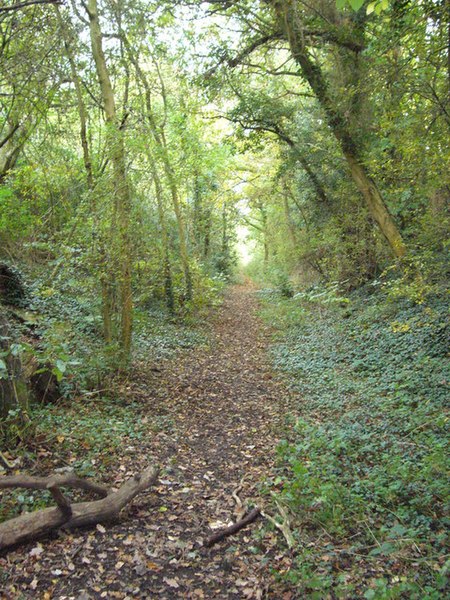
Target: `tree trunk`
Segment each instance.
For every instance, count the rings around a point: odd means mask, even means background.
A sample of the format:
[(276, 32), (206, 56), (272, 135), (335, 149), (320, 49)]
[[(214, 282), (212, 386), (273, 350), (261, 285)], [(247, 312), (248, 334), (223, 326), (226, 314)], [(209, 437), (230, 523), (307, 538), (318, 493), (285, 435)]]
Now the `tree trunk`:
[(147, 148), (150, 168), (154, 184), (157, 203), (158, 214), (161, 230), (161, 238), (163, 258), (164, 280), (165, 296), (168, 309), (171, 313), (175, 313), (175, 304), (173, 286), (169, 239), (167, 223), (164, 204), (164, 197), (162, 185), (155, 162), (149, 148)]
[(71, 34), (66, 23), (61, 14), (59, 6), (56, 6), (55, 9), (64, 41), (65, 52), (69, 63), (72, 81), (74, 85), (77, 102), (77, 107), (80, 124), (80, 137), (83, 154), (83, 158), (89, 191), (93, 191), (94, 183), (87, 133), (87, 116), (85, 104), (83, 98), (81, 83), (76, 66), (71, 44)]
[(166, 173), (168, 177), (172, 200), (178, 228), (180, 252), (180, 255), (183, 268), (186, 290), (186, 300), (191, 300), (193, 296), (193, 287), (189, 261), (189, 257), (184, 219), (182, 208), (179, 198), (178, 191), (175, 181), (175, 176), (168, 160), (167, 152), (165, 152), (164, 162), (166, 166)]
[[(71, 44), (72, 40), (70, 31), (60, 12), (60, 8), (56, 5), (55, 9), (64, 40), (65, 51), (69, 62), (71, 74), (71, 79), (74, 84), (77, 102), (77, 107), (80, 124), (80, 138), (87, 183), (91, 198), (91, 204), (93, 212), (96, 213), (96, 205), (94, 191), (95, 185), (87, 133), (87, 113), (85, 104), (83, 98), (81, 81), (76, 66)], [(103, 246), (103, 242), (100, 242), (99, 255), (100, 283), (101, 287), (102, 307), (103, 335), (106, 343), (112, 343), (112, 295), (111, 286), (108, 280), (108, 276), (106, 272), (107, 264), (106, 254)]]
[(295, 252), (297, 248), (297, 235), (294, 221), (293, 220), (291, 212), (291, 208), (289, 205), (289, 197), (288, 184), (284, 183), (282, 195), (283, 201), (283, 205), (285, 217), (286, 225), (289, 235), (291, 242), (292, 247)]
[(31, 133), (33, 128), (33, 124), (24, 122), (20, 124), (16, 122), (11, 124), (8, 132), (0, 146), (0, 184), (4, 181), (10, 170), (14, 168), (22, 150)]
[(206, 217), (205, 228), (203, 248), (203, 258), (205, 259), (209, 259), (210, 249), (211, 227), (212, 225), (211, 211), (208, 211), (208, 213)]
[(87, 11), (89, 18), (91, 45), (101, 92), (107, 127), (107, 142), (112, 164), (115, 190), (115, 203), (117, 218), (117, 228), (119, 235), (120, 263), (121, 277), (120, 281), (121, 301), (121, 321), (120, 342), (122, 367), (126, 366), (130, 357), (132, 329), (132, 315), (131, 258), (130, 227), (131, 195), (127, 178), (124, 138), (117, 117), (114, 95), (102, 46), (102, 35), (98, 15), (97, 0), (88, 0)]
[(336, 108), (328, 90), (328, 85), (320, 67), (311, 57), (302, 35), (302, 25), (300, 21), (298, 2), (289, 0), (272, 0), (272, 4), (290, 46), (291, 52), (294, 59), (300, 67), (302, 74), (309, 84), (326, 115), (330, 128), (341, 146), (351, 172), (352, 177), (364, 199), (370, 213), (377, 223), (390, 246), (392, 251), (397, 258), (402, 258), (407, 251), (401, 235), (375, 183), (368, 174), (359, 154), (356, 144), (346, 124), (345, 119)]
[(175, 176), (170, 159), (166, 140), (163, 132), (158, 130), (158, 126), (153, 113), (151, 101), (151, 88), (147, 79), (140, 66), (139, 61), (129, 43), (126, 37), (122, 34), (122, 39), (129, 55), (130, 59), (134, 66), (138, 77), (143, 85), (145, 92), (146, 114), (148, 124), (153, 138), (160, 153), (169, 187), (178, 230), (179, 240), (180, 256), (184, 275), (186, 300), (191, 300), (193, 296), (193, 287), (189, 261), (189, 257), (184, 219)]

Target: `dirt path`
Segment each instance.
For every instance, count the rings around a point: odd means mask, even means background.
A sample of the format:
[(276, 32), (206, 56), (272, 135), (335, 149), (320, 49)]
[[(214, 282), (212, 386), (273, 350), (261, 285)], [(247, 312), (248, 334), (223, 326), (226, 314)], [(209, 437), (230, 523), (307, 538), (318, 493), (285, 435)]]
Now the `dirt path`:
[[(136, 373), (126, 393), (132, 398), (140, 398), (149, 423), (148, 438), (139, 446), (128, 448), (122, 471), (135, 472), (156, 460), (165, 467), (159, 487), (135, 499), (119, 523), (88, 531), (68, 533), (42, 543), (42, 547), (32, 544), (8, 554), (9, 591), (14, 584), (17, 595), (10, 591), (7, 598), (73, 598), (80, 600), (91, 598), (157, 598), (166, 599), (259, 598), (290, 599), (292, 595), (279, 587), (272, 572), (286, 568), (288, 562), (276, 533), (264, 530), (267, 524), (261, 521), (209, 549), (203, 547), (203, 541), (214, 527), (223, 526), (235, 518), (236, 504), (232, 494), (242, 482), (238, 495), (244, 501), (259, 500), (258, 484), (273, 468), (277, 424), (281, 422), (286, 393), (281, 384), (273, 380), (267, 354), (268, 334), (255, 314), (257, 306), (251, 287), (235, 286), (228, 293), (212, 324), (212, 341), (209, 349), (200, 348), (163, 365), (161, 373)], [(155, 431), (155, 418), (160, 425)]]

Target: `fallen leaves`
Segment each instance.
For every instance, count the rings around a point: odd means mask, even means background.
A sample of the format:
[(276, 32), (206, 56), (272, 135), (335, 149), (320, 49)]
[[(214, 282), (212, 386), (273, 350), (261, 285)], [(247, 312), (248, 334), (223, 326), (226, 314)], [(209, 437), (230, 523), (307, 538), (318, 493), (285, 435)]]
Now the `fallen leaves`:
[(177, 589), (180, 587), (178, 580), (165, 577), (164, 576), (163, 580), (169, 587)]
[[(276, 441), (272, 428), (281, 415), (278, 403), (285, 392), (274, 379), (261, 377), (269, 370), (263, 342), (258, 338), (260, 325), (254, 316), (255, 302), (246, 291), (238, 288), (228, 296), (216, 322), (213, 343), (209, 349), (191, 352), (163, 365), (156, 386), (153, 376), (145, 373), (145, 362), (122, 390), (132, 411), (143, 410), (139, 420), (149, 434), (136, 438), (125, 437), (121, 448), (109, 449), (95, 458), (97, 468), (104, 468), (106, 477), (111, 464), (118, 479), (107, 483), (117, 485), (151, 458), (167, 467), (154, 491), (135, 500), (120, 520), (105, 526), (99, 523), (93, 531), (79, 532), (33, 546), (27, 553), (22, 548), (8, 555), (8, 564), (0, 564), (10, 576), (10, 582), (24, 598), (70, 598), (89, 600), (93, 597), (120, 599), (151, 596), (167, 600), (184, 597), (199, 600), (232, 597), (259, 600), (270, 587), (270, 597), (291, 600), (274, 581), (270, 568), (288, 569), (284, 554), (280, 554), (277, 537), (271, 532), (263, 533), (263, 540), (258, 546), (251, 532), (240, 532), (209, 551), (202, 546), (207, 529), (218, 530), (231, 524), (236, 506), (232, 493), (242, 483), (241, 497), (254, 501), (259, 493), (257, 486), (272, 467)], [(82, 460), (83, 456), (69, 456), (69, 464)], [(59, 452), (62, 444), (58, 442), (54, 452)]]
[(44, 550), (41, 544), (37, 544), (37, 546), (33, 548), (32, 549), (29, 553), (29, 556), (33, 557), (37, 557), (41, 555), (44, 551)]

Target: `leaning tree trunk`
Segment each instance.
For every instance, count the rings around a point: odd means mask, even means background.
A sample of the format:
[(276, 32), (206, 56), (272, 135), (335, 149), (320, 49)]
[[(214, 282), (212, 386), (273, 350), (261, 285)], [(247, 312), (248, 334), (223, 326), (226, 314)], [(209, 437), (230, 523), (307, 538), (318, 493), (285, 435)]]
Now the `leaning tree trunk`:
[(361, 158), (356, 144), (346, 124), (345, 120), (336, 107), (329, 93), (328, 86), (320, 66), (312, 60), (302, 34), (302, 26), (298, 12), (298, 2), (293, 0), (272, 0), (272, 4), (284, 33), (289, 43), (292, 55), (294, 59), (300, 67), (302, 74), (309, 84), (326, 115), (329, 126), (341, 146), (353, 179), (364, 199), (368, 209), (390, 246), (392, 251), (397, 258), (402, 258), (407, 251), (402, 237), (373, 179), (369, 176)]
[(115, 205), (120, 243), (121, 275), (121, 331), (120, 335), (121, 357), (122, 367), (127, 364), (130, 356), (132, 329), (132, 313), (131, 262), (130, 225), (131, 195), (127, 178), (124, 137), (118, 122), (114, 95), (102, 45), (102, 34), (98, 15), (97, 0), (88, 0), (87, 11), (89, 18), (91, 45), (102, 97), (104, 111), (107, 124), (108, 144), (113, 170), (115, 193)]
[(0, 144), (0, 183), (2, 183), (6, 178), (9, 172), (14, 168), (33, 127), (32, 123), (28, 120), (21, 123), (13, 122), (10, 126), (7, 134)]

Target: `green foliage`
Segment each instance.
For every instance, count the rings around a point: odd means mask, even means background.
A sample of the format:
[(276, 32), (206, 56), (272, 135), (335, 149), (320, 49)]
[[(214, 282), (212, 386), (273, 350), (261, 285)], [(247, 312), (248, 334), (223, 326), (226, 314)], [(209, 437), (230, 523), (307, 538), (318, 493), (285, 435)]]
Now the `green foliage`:
[(14, 242), (26, 236), (31, 229), (34, 222), (33, 215), (28, 204), (18, 197), (13, 190), (8, 187), (0, 185), (0, 240), (3, 240), (3, 243)]
[[(374, 1), (368, 2), (366, 9), (367, 14), (370, 14), (374, 12), (378, 15), (383, 11), (388, 9), (390, 5), (390, 0), (376, 0)], [(352, 8), (354, 11), (358, 11), (364, 4), (366, 0), (336, 0), (336, 4), (337, 8), (341, 10), (348, 6)]]
[(159, 303), (154, 303), (152, 307), (147, 308), (145, 312), (141, 310), (136, 312), (136, 337), (134, 345), (134, 355), (137, 360), (158, 360), (171, 358), (181, 349), (193, 348), (207, 343), (207, 337), (198, 327), (194, 319), (172, 321), (165, 308)]
[[(298, 294), (288, 301), (271, 295), (270, 305), (265, 303), (263, 316), (279, 328), (279, 341), (274, 350), (275, 365), (286, 374), (287, 381), (300, 394), (301, 402), (295, 409), (295, 423), (278, 449), (280, 477), (276, 484), (277, 492), (299, 525), (298, 558), (288, 577), (299, 585), (302, 592), (318, 598), (329, 589), (339, 598), (363, 592), (367, 598), (400, 598), (406, 594), (412, 598), (439, 598), (447, 578), (442, 546), (445, 542), (448, 456), (448, 418), (445, 412), (449, 367), (446, 354), (448, 327), (445, 296), (429, 296), (426, 304), (418, 304), (406, 299), (395, 301), (370, 287), (351, 294), (345, 305), (329, 303), (330, 291)], [(375, 578), (363, 586), (358, 576), (362, 568), (369, 570), (374, 563), (390, 573), (389, 577)], [(320, 543), (307, 544), (304, 537), (316, 540), (320, 530), (327, 532)]]

